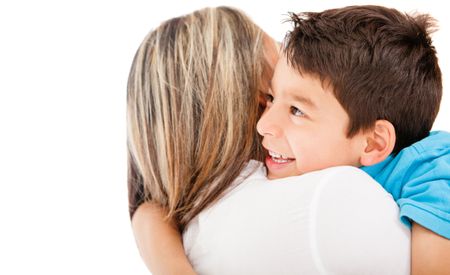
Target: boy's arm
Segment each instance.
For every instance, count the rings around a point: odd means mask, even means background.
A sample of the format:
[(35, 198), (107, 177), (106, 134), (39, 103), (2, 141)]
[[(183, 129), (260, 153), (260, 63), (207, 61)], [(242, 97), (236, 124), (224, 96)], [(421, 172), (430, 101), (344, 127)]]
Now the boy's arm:
[(133, 215), (132, 225), (137, 245), (141, 256), (150, 272), (155, 275), (162, 274), (195, 274), (184, 251), (181, 235), (176, 226), (173, 222), (165, 221), (164, 219), (166, 212), (160, 207), (151, 203), (142, 203)]
[(443, 237), (427, 229), (416, 223), (413, 223), (412, 228), (412, 266), (411, 270), (413, 275), (432, 274), (450, 274), (450, 240)]

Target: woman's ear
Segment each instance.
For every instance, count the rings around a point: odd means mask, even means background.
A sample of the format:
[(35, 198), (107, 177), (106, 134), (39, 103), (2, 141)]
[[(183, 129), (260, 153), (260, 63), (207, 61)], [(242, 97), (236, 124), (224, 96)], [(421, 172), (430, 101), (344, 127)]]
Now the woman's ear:
[(393, 125), (389, 121), (385, 120), (377, 120), (374, 127), (365, 133), (366, 139), (366, 146), (364, 150), (361, 155), (360, 161), (361, 165), (366, 166), (370, 166), (378, 163), (386, 159), (392, 152), (395, 146), (396, 138), (395, 129)]

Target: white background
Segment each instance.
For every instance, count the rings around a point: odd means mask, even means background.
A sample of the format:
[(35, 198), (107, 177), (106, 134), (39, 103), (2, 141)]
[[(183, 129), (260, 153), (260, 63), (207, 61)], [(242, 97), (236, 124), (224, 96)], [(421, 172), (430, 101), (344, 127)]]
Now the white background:
[[(278, 0), (264, 3), (255, 1), (168, 1), (22, 1), (3, 1), (0, 5), (0, 268), (0, 274), (148, 274), (135, 247), (128, 216), (126, 180), (126, 136), (125, 113), (127, 75), (135, 51), (146, 34), (163, 20), (207, 6), (230, 5), (243, 9), (265, 30), (277, 40), (281, 40), (290, 25), (281, 23), (288, 11), (318, 10), (352, 4), (369, 3), (364, 1), (294, 1)], [(393, 1), (370, 1), (374, 3), (395, 7), (403, 11), (429, 12), (440, 21), (440, 30), (433, 36), (444, 77), (444, 99), (434, 129), (450, 130), (449, 62), (450, 46), (446, 38), (450, 37), (450, 25), (448, 14), (439, 1), (410, 1), (400, 4)]]

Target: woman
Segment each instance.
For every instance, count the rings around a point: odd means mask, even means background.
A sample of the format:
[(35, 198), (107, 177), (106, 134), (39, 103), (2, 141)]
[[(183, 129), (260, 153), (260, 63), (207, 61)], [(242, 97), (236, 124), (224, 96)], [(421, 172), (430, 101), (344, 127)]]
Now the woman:
[[(202, 9), (188, 15), (172, 19), (164, 23), (146, 37), (137, 52), (130, 72), (128, 88), (128, 129), (130, 210), (140, 251), (150, 270), (155, 274), (163, 273), (168, 268), (186, 274), (189, 266), (181, 246), (175, 251), (159, 248), (167, 245), (158, 238), (159, 231), (170, 229), (175, 241), (180, 241), (179, 232), (202, 210), (220, 197), (240, 173), (250, 159), (262, 160), (262, 152), (256, 126), (260, 109), (260, 92), (268, 89), (277, 53), (276, 43), (240, 11), (225, 7)], [(144, 225), (138, 221), (151, 221), (152, 234), (148, 234)], [(141, 206), (137, 214), (133, 215), (135, 210), (143, 201), (150, 202)], [(179, 266), (173, 264), (173, 259), (182, 259)], [(146, 218), (140, 219), (139, 213), (146, 214)]]

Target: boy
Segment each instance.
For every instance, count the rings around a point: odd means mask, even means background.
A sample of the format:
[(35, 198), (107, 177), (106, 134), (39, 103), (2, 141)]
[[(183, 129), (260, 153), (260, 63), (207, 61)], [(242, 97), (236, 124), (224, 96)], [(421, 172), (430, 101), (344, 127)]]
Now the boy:
[(340, 165), (364, 166), (364, 170), (377, 180), (394, 198), (399, 206), (402, 222), (412, 228), (412, 273), (449, 274), (450, 236), (449, 216), (450, 206), (450, 134), (441, 132), (428, 134), (438, 112), (442, 93), (441, 74), (429, 33), (434, 26), (432, 18), (426, 15), (409, 16), (392, 9), (375, 6), (352, 6), (318, 13), (291, 14), (294, 30), (288, 34), (283, 55), (277, 65), (272, 83), (272, 91), (268, 93), (266, 110), (258, 124), (258, 131), (263, 137), (263, 145), (268, 151), (266, 163), (269, 178), (282, 178)]

